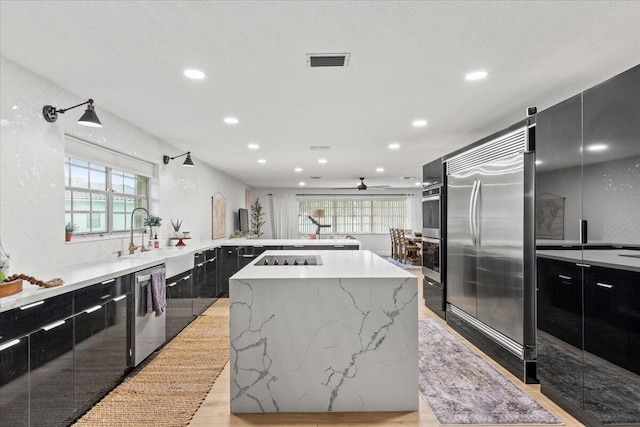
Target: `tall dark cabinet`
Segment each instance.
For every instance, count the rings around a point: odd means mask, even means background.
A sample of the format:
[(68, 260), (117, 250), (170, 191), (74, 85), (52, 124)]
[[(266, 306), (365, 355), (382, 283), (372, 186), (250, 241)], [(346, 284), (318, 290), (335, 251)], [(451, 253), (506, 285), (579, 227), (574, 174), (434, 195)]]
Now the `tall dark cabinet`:
[(537, 249), (538, 364), (541, 390), (587, 425), (638, 425), (640, 421), (640, 306), (640, 117), (640, 65), (539, 113), (537, 117), (536, 225)]

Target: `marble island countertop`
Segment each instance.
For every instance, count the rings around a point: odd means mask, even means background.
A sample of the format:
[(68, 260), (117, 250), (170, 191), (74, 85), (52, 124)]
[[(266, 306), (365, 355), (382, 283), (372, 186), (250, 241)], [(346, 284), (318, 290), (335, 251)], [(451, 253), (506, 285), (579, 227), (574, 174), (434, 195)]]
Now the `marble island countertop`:
[(359, 241), (350, 239), (346, 240), (330, 239), (313, 240), (305, 239), (224, 239), (220, 240), (189, 240), (187, 246), (179, 247), (171, 246), (123, 256), (110, 258), (100, 262), (64, 266), (43, 270), (23, 273), (44, 281), (59, 277), (64, 281), (63, 285), (50, 288), (42, 288), (23, 280), (23, 291), (10, 296), (0, 298), (0, 312), (1, 312), (65, 293), (107, 280), (165, 263), (173, 258), (187, 256), (193, 258), (194, 253), (201, 251), (223, 246), (258, 246), (335, 245), (360, 245)]
[[(415, 277), (414, 275), (398, 267), (367, 250), (355, 251), (313, 250), (274, 251), (268, 250), (241, 270), (231, 277), (234, 279), (285, 279), (308, 278), (400, 278)], [(321, 259), (322, 265), (276, 265), (262, 265), (264, 257), (272, 255), (299, 257), (318, 255)]]
[(640, 251), (620, 249), (601, 250), (597, 249), (589, 250), (567, 250), (561, 249), (559, 250), (540, 250), (536, 251), (537, 256), (547, 258), (577, 263), (586, 263), (599, 266), (634, 271), (640, 271), (640, 257), (631, 257), (623, 255), (636, 255), (640, 256)]

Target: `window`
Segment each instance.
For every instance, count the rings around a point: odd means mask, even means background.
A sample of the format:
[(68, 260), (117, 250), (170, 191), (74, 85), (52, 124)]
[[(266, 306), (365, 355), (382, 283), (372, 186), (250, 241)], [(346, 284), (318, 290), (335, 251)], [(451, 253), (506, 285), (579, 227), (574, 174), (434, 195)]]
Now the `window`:
[(389, 228), (406, 228), (406, 203), (405, 199), (359, 200), (337, 199), (333, 200), (299, 200), (299, 216), (298, 231), (302, 234), (315, 233), (317, 227), (307, 217), (313, 215), (313, 211), (319, 209), (324, 210), (324, 218), (317, 218), (321, 224), (331, 224), (330, 228), (320, 231), (325, 234), (385, 234), (389, 232)]
[[(112, 168), (98, 164), (69, 157), (65, 157), (64, 167), (65, 173), (65, 222), (73, 224), (77, 227), (76, 232), (85, 234), (94, 233), (109, 233), (129, 230), (131, 212), (138, 207), (148, 208), (149, 202), (149, 179), (145, 176)], [(138, 215), (134, 219), (134, 228), (143, 228), (144, 216)]]

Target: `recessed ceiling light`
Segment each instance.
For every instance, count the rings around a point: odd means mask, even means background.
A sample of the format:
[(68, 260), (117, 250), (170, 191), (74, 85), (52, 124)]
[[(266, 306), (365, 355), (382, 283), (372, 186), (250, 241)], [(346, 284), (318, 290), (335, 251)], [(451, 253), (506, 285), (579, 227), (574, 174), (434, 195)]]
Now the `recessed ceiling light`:
[(302, 181), (297, 184), (300, 186), (305, 186), (306, 184), (306, 183)]
[(259, 145), (255, 143), (250, 143), (249, 145), (248, 143), (248, 148), (254, 150), (255, 150), (259, 149)]
[(303, 169), (301, 167), (297, 167), (293, 169), (295, 170), (293, 171), (298, 172), (302, 172)]
[(604, 144), (593, 144), (586, 147), (587, 152), (588, 151), (593, 152), (605, 151), (604, 150), (608, 149), (608, 145)]
[(199, 70), (195, 69), (188, 69), (184, 70), (184, 75), (189, 78), (191, 79), (200, 80), (205, 78), (205, 73)]
[(264, 159), (260, 159), (259, 158), (258, 163), (263, 164), (265, 164), (267, 161)]
[(388, 148), (392, 150), (396, 150), (400, 148), (400, 144), (398, 143), (392, 143), (388, 145)]
[(327, 162), (327, 160), (322, 158), (320, 159), (318, 159), (318, 163), (322, 164), (326, 164)]
[(239, 123), (239, 121), (237, 118), (233, 117), (226, 117), (225, 116), (224, 121), (226, 124), (234, 125)]
[(427, 121), (423, 119), (417, 119), (412, 122), (412, 126), (417, 127), (423, 127), (427, 125)]
[(486, 78), (488, 74), (486, 71), (481, 70), (477, 71), (471, 72), (465, 75), (465, 79), (469, 81), (481, 80), (482, 79)]
[(384, 172), (384, 168), (380, 167), (378, 168), (376, 168), (376, 172)]

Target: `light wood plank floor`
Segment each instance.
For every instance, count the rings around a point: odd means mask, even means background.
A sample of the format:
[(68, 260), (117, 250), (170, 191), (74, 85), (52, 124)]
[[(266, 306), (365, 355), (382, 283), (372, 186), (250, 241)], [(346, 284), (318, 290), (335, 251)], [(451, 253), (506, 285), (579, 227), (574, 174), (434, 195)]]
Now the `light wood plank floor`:
[[(347, 426), (440, 426), (427, 406), (420, 397), (419, 411), (415, 412), (340, 413), (319, 413), (249, 414), (230, 414), (230, 395), (229, 390), (230, 370), (227, 364), (189, 425), (196, 427), (243, 426), (251, 425), (270, 426), (319, 426), (324, 425)], [(435, 318), (464, 343), (549, 411), (568, 427), (584, 426), (564, 411), (545, 396), (541, 394), (539, 385), (532, 385), (524, 384), (446, 325), (446, 323), (424, 306), (424, 301), (422, 297), (422, 275), (420, 270), (408, 270), (419, 278), (419, 319)], [(216, 309), (228, 310), (228, 299), (221, 299), (215, 304)]]

